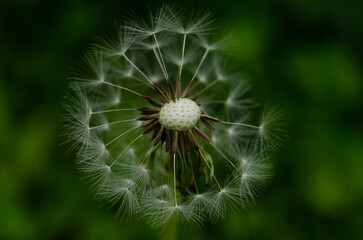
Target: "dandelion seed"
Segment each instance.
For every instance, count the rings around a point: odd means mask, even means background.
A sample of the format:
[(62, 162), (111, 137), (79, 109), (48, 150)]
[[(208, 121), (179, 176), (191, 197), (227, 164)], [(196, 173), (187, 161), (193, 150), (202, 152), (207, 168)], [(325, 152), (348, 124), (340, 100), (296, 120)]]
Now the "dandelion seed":
[(269, 178), (271, 165), (267, 161), (268, 153), (281, 143), (283, 130), (277, 122), (282, 115), (272, 107), (261, 114), (260, 122), (253, 122), (249, 116), (254, 116), (256, 103), (244, 97), (249, 88), (243, 79), (234, 73), (229, 63), (220, 56), (218, 52), (225, 49), (224, 41), (210, 41), (208, 34), (213, 30), (212, 21), (209, 14), (187, 19), (170, 7), (164, 6), (149, 18), (135, 17), (115, 23), (114, 27), (96, 37), (96, 42), (79, 63), (72, 76), (72, 93), (65, 99), (66, 141), (71, 143), (70, 149), (77, 152), (77, 165), (90, 181), (98, 198), (104, 199), (118, 209), (117, 215), (127, 218), (136, 215), (154, 226), (161, 226), (173, 219), (196, 226), (208, 221), (215, 222), (226, 216), (228, 209), (240, 209), (253, 202)]

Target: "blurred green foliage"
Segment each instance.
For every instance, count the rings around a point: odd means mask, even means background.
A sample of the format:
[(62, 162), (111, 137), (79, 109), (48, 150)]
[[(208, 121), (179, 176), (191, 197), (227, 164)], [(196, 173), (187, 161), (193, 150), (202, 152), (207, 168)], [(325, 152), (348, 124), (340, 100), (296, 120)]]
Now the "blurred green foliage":
[[(188, 11), (208, 8), (214, 11), (220, 28), (233, 35), (232, 42), (235, 46), (231, 55), (252, 82), (254, 95), (262, 102), (281, 104), (288, 112), (289, 136), (284, 147), (274, 158), (276, 177), (257, 200), (257, 205), (239, 213), (230, 214), (227, 219), (216, 225), (208, 225), (198, 231), (191, 231), (179, 226), (177, 235), (183, 239), (363, 239), (363, 88), (363, 47), (363, 2), (355, 1), (308, 0), (280, 1), (227, 1), (207, 0), (196, 3), (182, 0), (178, 6)], [(142, 12), (147, 7), (161, 6), (161, 1), (78, 1), (14, 0), (0, 4), (0, 239), (155, 239), (163, 237), (159, 230), (153, 230), (140, 222), (119, 220), (113, 216), (114, 212), (94, 200), (88, 186), (74, 167), (72, 154), (67, 156), (65, 146), (59, 145), (62, 141), (59, 117), (63, 112), (61, 103), (68, 86), (67, 74), (76, 57), (86, 49), (94, 34), (131, 10)]]

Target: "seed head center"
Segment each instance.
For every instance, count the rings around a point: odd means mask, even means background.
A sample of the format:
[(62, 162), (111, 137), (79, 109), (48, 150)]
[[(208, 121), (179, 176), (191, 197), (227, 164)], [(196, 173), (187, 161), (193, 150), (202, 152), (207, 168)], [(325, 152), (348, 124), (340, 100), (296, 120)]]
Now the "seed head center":
[(169, 130), (180, 131), (186, 131), (193, 128), (195, 126), (201, 115), (201, 111), (198, 105), (193, 101), (189, 99), (185, 98), (178, 98), (175, 102), (171, 101), (171, 102), (165, 104), (161, 109), (159, 115), (159, 121), (162, 126)]

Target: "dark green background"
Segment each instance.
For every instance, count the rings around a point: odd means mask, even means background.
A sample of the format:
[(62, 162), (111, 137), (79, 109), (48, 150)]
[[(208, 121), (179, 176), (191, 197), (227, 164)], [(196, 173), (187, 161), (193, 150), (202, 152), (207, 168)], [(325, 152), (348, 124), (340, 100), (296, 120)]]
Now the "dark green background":
[[(219, 224), (206, 226), (199, 231), (189, 231), (179, 226), (178, 237), (185, 239), (363, 239), (363, 101), (362, 97), (363, 29), (363, 1), (306, 0), (284, 1), (226, 1), (208, 0), (197, 3), (183, 1), (178, 6), (188, 11), (209, 8), (214, 12), (221, 29), (234, 36), (233, 41), (238, 47), (231, 53), (253, 84), (253, 93), (263, 103), (275, 103), (283, 105), (287, 112), (289, 137), (285, 145), (274, 158), (276, 176), (264, 193), (257, 199), (257, 205), (239, 213), (231, 214)], [(86, 49), (94, 34), (130, 10), (142, 12), (144, 8), (161, 6), (160, 1), (70, 1), (66, 0), (50, 1), (13, 0), (8, 2), (0, 2), (0, 207), (0, 239), (155, 239), (161, 237), (160, 230), (151, 230), (143, 223), (131, 221), (127, 222), (114, 217), (113, 212), (94, 200), (88, 185), (81, 180), (81, 174), (75, 169), (72, 155), (65, 156), (66, 147), (60, 146), (62, 140), (59, 119), (62, 112), (61, 103), (69, 82), (66, 78), (70, 68), (79, 54)]]

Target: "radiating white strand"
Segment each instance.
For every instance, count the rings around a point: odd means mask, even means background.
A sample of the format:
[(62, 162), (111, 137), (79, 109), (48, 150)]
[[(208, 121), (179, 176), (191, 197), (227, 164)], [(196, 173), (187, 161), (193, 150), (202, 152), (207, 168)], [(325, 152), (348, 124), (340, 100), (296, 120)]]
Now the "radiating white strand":
[(178, 78), (181, 78), (182, 70), (184, 62), (185, 47), (186, 43), (186, 35), (188, 34), (184, 33), (183, 42), (182, 51), (182, 55), (181, 59), (180, 68), (178, 76)]
[(89, 113), (93, 115), (95, 114), (99, 114), (112, 112), (125, 111), (135, 111), (138, 109), (136, 108), (128, 108), (124, 109), (115, 109), (105, 110), (93, 112), (91, 112)]
[(219, 154), (231, 164), (236, 170), (237, 171), (241, 174), (239, 175), (242, 175), (241, 171), (232, 163), (232, 161), (225, 156), (212, 142), (209, 142), (209, 144), (215, 148)]
[(122, 89), (130, 92), (139, 96), (141, 96), (143, 95), (139, 93), (125, 87), (120, 86), (109, 82), (107, 82), (103, 80), (101, 80), (101, 82), (107, 85), (108, 85)]
[(140, 69), (126, 56), (123, 52), (122, 56), (136, 69), (145, 79), (149, 81), (150, 84), (154, 86), (154, 84)]
[(152, 48), (155, 56), (158, 62), (161, 69), (166, 80), (168, 79), (167, 75), (162, 64), (158, 54), (155, 47)]
[(158, 49), (159, 54), (164, 68), (164, 73), (165, 71), (166, 76), (165, 76), (167, 81), (169, 81), (169, 79), (167, 71), (164, 60), (163, 61), (163, 56), (161, 52), (159, 44), (156, 37), (156, 35), (154, 32), (153, 36), (155, 40), (156, 45)]
[(232, 125), (234, 125), (248, 127), (257, 129), (261, 129), (259, 128), (261, 127), (252, 125), (240, 123), (229, 122), (221, 121), (220, 123)]
[(209, 100), (211, 101), (201, 102), (202, 105), (205, 105), (214, 103), (218, 103), (227, 105), (228, 104), (227, 101), (223, 100)]
[(199, 148), (199, 153), (200, 153), (207, 166), (212, 174), (213, 177), (220, 190), (222, 191), (222, 189), (214, 173), (208, 163), (205, 157)]
[(111, 168), (115, 162), (120, 158), (131, 145), (141, 137), (144, 135), (142, 134), (141, 134), (137, 137), (129, 144), (128, 145), (118, 156), (113, 162), (110, 166)]
[[(161, 183), (162, 187), (164, 185), (165, 171), (165, 164), (168, 154), (169, 153), (165, 152), (162, 163), (162, 176)], [(164, 192), (163, 190), (161, 197), (162, 200), (164, 196)]]
[(193, 76), (191, 80), (191, 82), (192, 82), (198, 73), (200, 68), (208, 54), (210, 50), (211, 49), (207, 47), (205, 52), (204, 53), (202, 58), (196, 70), (196, 71)]
[(108, 126), (115, 124), (122, 123), (126, 122), (137, 121), (137, 119), (129, 119), (127, 120), (122, 120), (109, 123), (96, 126), (92, 127), (89, 128), (89, 130), (95, 129), (103, 127)]
[(135, 127), (126, 131), (127, 132), (124, 132), (115, 138), (111, 140), (111, 141), (106, 144), (105, 143), (105, 147), (106, 147), (113, 142), (125, 135), (134, 130), (139, 128), (139, 126), (138, 126), (136, 127)]
[(189, 160), (191, 167), (190, 165), (191, 169), (192, 177), (196, 190), (196, 191), (199, 196), (199, 193), (195, 177), (193, 167), (192, 160), (189, 152), (188, 155), (190, 162)]
[[(155, 148), (155, 146), (153, 146), (148, 152), (141, 163), (139, 164), (142, 165), (143, 165), (146, 159), (148, 159), (151, 154)], [(135, 172), (130, 181), (130, 182), (127, 187), (128, 188), (135, 178), (137, 174), (142, 168), (137, 168)], [(125, 152), (130, 145), (143, 135), (142, 133), (141, 135), (137, 137), (134, 141), (129, 144), (129, 146), (122, 152)]]
[(215, 80), (209, 84), (204, 88), (200, 91), (199, 90), (198, 95), (202, 94), (204, 92), (209, 89), (209, 88), (213, 86), (217, 83), (221, 81), (220, 79), (217, 79)]
[(232, 144), (221, 132), (216, 129), (215, 132), (216, 130), (216, 132), (228, 146), (236, 155), (238, 154)]
[(176, 186), (176, 168), (175, 170), (176, 166), (176, 155), (174, 152), (173, 157), (173, 171), (174, 187), (174, 193), (175, 205), (177, 208), (178, 204), (177, 201)]
[(148, 86), (148, 87), (152, 87), (153, 86), (149, 86), (151, 85), (147, 83), (141, 79), (133, 75), (128, 75), (127, 77), (135, 80)]

